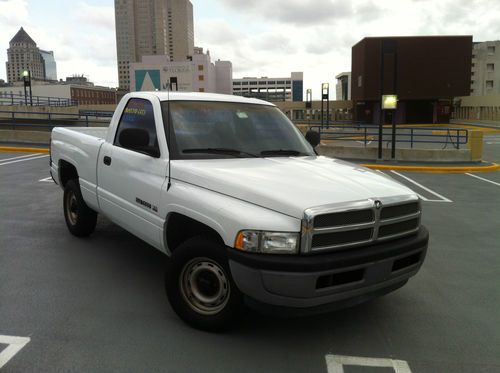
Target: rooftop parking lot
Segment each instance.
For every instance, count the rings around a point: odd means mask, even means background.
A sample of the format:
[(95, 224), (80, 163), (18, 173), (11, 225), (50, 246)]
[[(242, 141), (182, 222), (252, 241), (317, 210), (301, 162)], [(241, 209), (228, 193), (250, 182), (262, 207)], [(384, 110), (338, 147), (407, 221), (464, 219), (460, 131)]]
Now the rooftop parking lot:
[[(424, 201), (423, 222), (431, 233), (428, 254), (421, 271), (401, 289), (369, 303), (324, 315), (297, 319), (273, 318), (248, 311), (237, 328), (224, 334), (213, 334), (197, 331), (185, 325), (174, 313), (167, 301), (163, 287), (164, 259), (162, 254), (101, 216), (96, 231), (89, 239), (78, 239), (67, 232), (62, 211), (62, 190), (48, 178), (48, 154), (0, 153), (0, 371), (5, 372), (54, 372), (67, 371), (90, 372), (139, 372), (154, 371), (177, 372), (426, 372), (500, 372), (500, 173), (435, 174), (388, 171), (383, 172), (418, 192)], [(485, 160), (500, 162), (500, 134), (485, 135)], [(15, 341), (5, 336), (29, 338)]]

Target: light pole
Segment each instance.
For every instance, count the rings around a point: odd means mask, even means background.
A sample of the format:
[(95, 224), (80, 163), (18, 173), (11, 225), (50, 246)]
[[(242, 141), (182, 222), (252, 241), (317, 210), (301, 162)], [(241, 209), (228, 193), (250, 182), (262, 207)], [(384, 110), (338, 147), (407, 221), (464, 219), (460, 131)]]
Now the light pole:
[(31, 106), (33, 106), (32, 94), (31, 79), (31, 74), (30, 70), (27, 70), (23, 71), (24, 88), (25, 94), (25, 103), (27, 106), (27, 94), (26, 87), (29, 87), (30, 103)]
[(323, 127), (324, 119), (324, 103), (326, 100), (327, 112), (327, 117), (326, 121), (327, 129), (329, 126), (329, 83), (324, 83), (322, 84), (321, 105), (321, 127)]
[(305, 102), (306, 114), (307, 114), (309, 119), (309, 124), (311, 119), (312, 99), (312, 89), (307, 89), (306, 92), (306, 104)]

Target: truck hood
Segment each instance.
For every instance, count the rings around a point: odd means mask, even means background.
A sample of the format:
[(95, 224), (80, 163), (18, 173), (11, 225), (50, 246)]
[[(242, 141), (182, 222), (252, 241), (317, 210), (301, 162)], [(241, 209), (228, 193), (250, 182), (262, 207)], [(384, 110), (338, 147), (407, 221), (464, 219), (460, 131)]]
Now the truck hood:
[(341, 202), (356, 201), (365, 199), (414, 194), (410, 189), (382, 174), (348, 162), (321, 156), (311, 156), (307, 157), (240, 158), (232, 159), (200, 160), (172, 160), (172, 178), (236, 198), (298, 218), (302, 218), (305, 209), (312, 207)]

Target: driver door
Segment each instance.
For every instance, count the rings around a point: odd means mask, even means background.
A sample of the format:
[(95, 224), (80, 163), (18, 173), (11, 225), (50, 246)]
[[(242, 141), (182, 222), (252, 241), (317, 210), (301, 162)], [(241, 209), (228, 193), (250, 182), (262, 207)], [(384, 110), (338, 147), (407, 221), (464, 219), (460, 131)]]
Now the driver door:
[[(163, 131), (162, 124), (158, 125), (153, 105), (150, 101), (145, 99), (131, 98), (125, 107), (117, 128), (114, 141), (105, 143), (101, 150), (98, 161), (98, 196), (100, 208), (111, 220), (155, 247), (161, 249), (161, 236), (164, 220), (158, 213), (162, 187), (167, 175), (167, 152), (160, 149), (158, 138), (158, 131)], [(135, 139), (130, 134), (140, 134)]]

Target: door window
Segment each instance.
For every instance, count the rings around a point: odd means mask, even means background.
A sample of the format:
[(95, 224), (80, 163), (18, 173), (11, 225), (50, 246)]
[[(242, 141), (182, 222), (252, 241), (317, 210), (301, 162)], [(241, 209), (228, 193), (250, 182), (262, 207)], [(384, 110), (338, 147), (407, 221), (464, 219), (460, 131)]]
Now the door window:
[[(147, 100), (134, 98), (129, 100), (124, 110), (118, 126), (114, 142), (114, 145), (131, 150), (143, 153), (152, 154), (160, 154), (157, 137), (157, 133), (155, 123), (153, 107), (151, 103)], [(121, 136), (125, 130), (138, 141), (131, 141), (130, 136)], [(133, 144), (136, 142), (140, 143), (139, 145)]]

